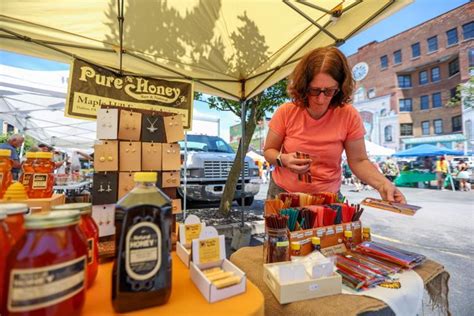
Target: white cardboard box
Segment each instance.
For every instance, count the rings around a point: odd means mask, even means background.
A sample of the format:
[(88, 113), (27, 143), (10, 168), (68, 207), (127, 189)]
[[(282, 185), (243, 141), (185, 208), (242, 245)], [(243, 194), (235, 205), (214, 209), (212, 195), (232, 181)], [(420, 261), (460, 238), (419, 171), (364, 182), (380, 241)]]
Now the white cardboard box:
[(185, 220), (184, 224), (179, 224), (178, 231), (179, 240), (176, 245), (176, 252), (178, 256), (189, 269), (189, 264), (191, 260), (191, 253), (190, 249), (192, 240), (186, 240), (186, 225), (196, 225), (201, 224), (201, 232), (205, 227), (206, 225), (203, 221), (202, 224), (198, 217), (194, 215), (189, 215)]
[(189, 268), (190, 262), (191, 253), (190, 249), (185, 248), (179, 241), (176, 244), (176, 253), (181, 260), (185, 265), (188, 269)]
[[(222, 234), (218, 236), (217, 230), (213, 227), (206, 227), (201, 234), (200, 239), (194, 239), (192, 243), (192, 253), (193, 259), (190, 263), (190, 274), (193, 282), (208, 302), (213, 303), (246, 292), (246, 277), (245, 273), (229, 261), (226, 259), (225, 246), (225, 238)], [(214, 268), (212, 267), (221, 267), (225, 272), (233, 271), (235, 276), (239, 276), (241, 280), (238, 284), (221, 289), (217, 289), (205, 276), (202, 271), (204, 269)], [(201, 264), (199, 261), (199, 242), (205, 239), (219, 237), (220, 254), (219, 261)]]
[(293, 302), (316, 298), (319, 297), (341, 293), (342, 289), (342, 279), (340, 275), (336, 273), (329, 277), (316, 279), (311, 279), (308, 275), (308, 279), (303, 281), (289, 282), (284, 284), (280, 284), (278, 279), (273, 272), (271, 268), (291, 264), (286, 262), (279, 262), (281, 263), (264, 264), (264, 268), (263, 277), (265, 282), (281, 305)]

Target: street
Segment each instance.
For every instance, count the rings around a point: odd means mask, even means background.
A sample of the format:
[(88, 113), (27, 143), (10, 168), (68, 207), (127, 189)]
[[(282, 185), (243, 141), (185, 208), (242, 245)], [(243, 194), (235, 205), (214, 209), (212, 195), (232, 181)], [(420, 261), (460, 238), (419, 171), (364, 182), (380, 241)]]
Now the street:
[[(474, 191), (466, 192), (441, 191), (424, 189), (400, 188), (405, 195), (409, 203), (423, 207), (413, 216), (407, 216), (385, 211), (366, 208), (361, 218), (363, 225), (371, 227), (373, 239), (382, 242), (390, 244), (403, 249), (423, 254), (429, 258), (442, 264), (450, 274), (449, 287), (449, 298), (450, 310), (453, 315), (474, 315), (474, 278), (472, 274), (474, 270), (474, 252), (473, 248), (474, 232)], [(351, 203), (357, 203), (366, 197), (378, 197), (376, 190), (357, 192), (352, 192), (353, 186), (343, 186), (341, 191)], [(262, 212), (268, 186), (263, 183), (254, 203), (250, 209), (255, 213)], [(425, 291), (424, 305), (429, 304), (429, 298)], [(424, 308), (424, 314), (430, 315), (430, 309)]]

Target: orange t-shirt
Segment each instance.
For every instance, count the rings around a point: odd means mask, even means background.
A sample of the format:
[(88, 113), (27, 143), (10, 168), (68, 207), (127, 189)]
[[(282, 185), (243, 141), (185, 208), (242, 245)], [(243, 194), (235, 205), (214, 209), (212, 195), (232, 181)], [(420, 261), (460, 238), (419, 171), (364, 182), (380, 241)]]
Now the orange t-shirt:
[(317, 120), (311, 117), (305, 108), (299, 107), (292, 103), (285, 103), (275, 112), (269, 124), (269, 128), (283, 138), (282, 153), (292, 153), (298, 151), (309, 154), (313, 160), (311, 168), (312, 183), (306, 183), (298, 180), (298, 175), (286, 168), (276, 167), (273, 173), (273, 178), (276, 184), (288, 192), (303, 192), (307, 193), (328, 192), (338, 192), (341, 184), (341, 156), (344, 149), (344, 141), (356, 140), (364, 137), (365, 132), (362, 120), (356, 109), (351, 105), (347, 104), (342, 107), (329, 108), (323, 117)]

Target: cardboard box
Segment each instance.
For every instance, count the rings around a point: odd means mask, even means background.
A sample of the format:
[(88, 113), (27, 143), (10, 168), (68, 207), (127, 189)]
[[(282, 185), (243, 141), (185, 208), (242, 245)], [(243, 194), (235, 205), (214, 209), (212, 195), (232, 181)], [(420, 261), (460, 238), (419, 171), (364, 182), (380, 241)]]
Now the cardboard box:
[(50, 211), (52, 206), (60, 205), (65, 204), (65, 195), (63, 194), (53, 194), (51, 198), (46, 198), (30, 199), (18, 201), (11, 201), (1, 200), (0, 203), (20, 203), (27, 204), (30, 209), (32, 209), (32, 212), (45, 212)]
[[(178, 256), (189, 269), (189, 264), (191, 260), (191, 250), (192, 240), (199, 237), (206, 224), (200, 220), (196, 215), (190, 215), (185, 218), (184, 224), (180, 223), (178, 227), (178, 234), (179, 240), (176, 245), (176, 252)], [(180, 200), (178, 200), (180, 204)]]
[[(212, 303), (220, 301), (233, 296), (246, 292), (246, 274), (229, 261), (226, 259), (225, 248), (225, 238), (222, 234), (218, 236), (217, 230), (213, 227), (205, 227), (199, 239), (194, 239), (192, 243), (192, 262), (190, 262), (190, 273), (192, 281), (209, 303)], [(202, 270), (213, 268), (214, 267), (219, 267), (226, 272), (233, 272), (234, 276), (240, 277), (240, 283), (220, 289), (217, 288), (207, 279)], [(200, 262), (199, 247), (200, 243), (206, 242), (208, 240), (219, 240), (219, 252), (217, 261), (207, 262)]]
[(340, 275), (334, 272), (334, 273), (331, 277), (315, 279), (311, 279), (309, 275), (304, 280), (300, 280), (293, 282), (286, 282), (282, 284), (279, 281), (278, 277), (272, 272), (272, 268), (292, 264), (287, 262), (279, 262), (281, 263), (264, 264), (264, 270), (263, 277), (265, 282), (280, 304), (285, 304), (298, 301), (306, 300), (329, 295), (339, 294), (342, 290), (342, 279)]
[(189, 268), (191, 255), (191, 250), (185, 247), (178, 241), (176, 244), (176, 253), (177, 255), (185, 265), (188, 269)]

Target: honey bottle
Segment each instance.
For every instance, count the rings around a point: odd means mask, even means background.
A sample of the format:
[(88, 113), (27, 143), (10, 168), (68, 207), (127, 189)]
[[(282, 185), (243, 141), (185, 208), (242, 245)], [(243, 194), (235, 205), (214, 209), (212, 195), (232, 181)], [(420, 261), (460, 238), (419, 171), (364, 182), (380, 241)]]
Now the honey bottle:
[(344, 243), (347, 249), (348, 250), (352, 250), (355, 248), (355, 244), (353, 240), (353, 232), (349, 230), (345, 230), (347, 231), (344, 231)]
[(371, 231), (370, 227), (363, 227), (362, 230), (362, 241), (371, 241)]
[(52, 160), (53, 154), (49, 152), (36, 152), (36, 158), (33, 163), (34, 172), (31, 179), (30, 184), (30, 190), (28, 193), (28, 198), (49, 198), (53, 195), (54, 175), (54, 164)]
[(11, 152), (10, 150), (6, 149), (0, 149), (0, 199), (2, 199), (5, 192), (11, 183), (12, 181), (12, 162), (10, 158)]
[(23, 162), (21, 168), (21, 173), (19, 178), (19, 182), (22, 183), (26, 191), (26, 192), (28, 196), (31, 189), (31, 181), (34, 171), (33, 164), (36, 159), (37, 152), (27, 152), (25, 156), (27, 160)]
[(171, 200), (156, 187), (157, 174), (153, 172), (138, 172), (134, 174), (135, 187), (130, 192), (117, 202), (115, 218), (116, 234), (116, 247), (117, 255), (114, 263), (112, 279), (112, 303), (116, 312), (128, 312), (153, 306), (165, 304), (171, 295), (171, 270), (172, 266), (171, 253), (171, 237), (172, 221)]
[(320, 252), (321, 250), (321, 242), (319, 237), (318, 237), (315, 236), (311, 238), (311, 240), (313, 248), (313, 252)]

